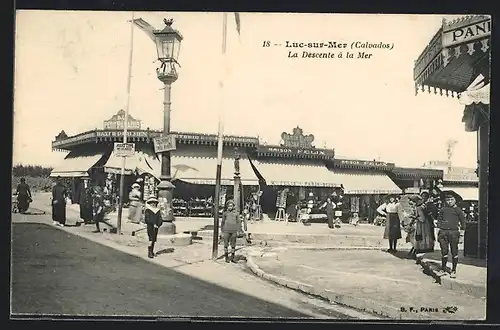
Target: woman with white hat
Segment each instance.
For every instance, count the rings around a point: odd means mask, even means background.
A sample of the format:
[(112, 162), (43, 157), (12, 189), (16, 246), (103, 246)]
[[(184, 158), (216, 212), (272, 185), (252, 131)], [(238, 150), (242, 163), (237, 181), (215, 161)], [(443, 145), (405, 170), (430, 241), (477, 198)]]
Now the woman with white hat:
[(158, 231), (159, 227), (162, 225), (163, 221), (160, 210), (158, 207), (158, 201), (155, 197), (151, 197), (146, 201), (145, 220), (147, 227), (147, 232), (149, 241), (148, 252), (148, 257), (151, 258), (155, 257), (154, 250), (154, 245), (157, 239)]
[(129, 211), (128, 218), (130, 222), (136, 223), (140, 223), (141, 218), (142, 214), (141, 193), (140, 189), (141, 187), (139, 183), (135, 182), (132, 186), (132, 190), (129, 194)]

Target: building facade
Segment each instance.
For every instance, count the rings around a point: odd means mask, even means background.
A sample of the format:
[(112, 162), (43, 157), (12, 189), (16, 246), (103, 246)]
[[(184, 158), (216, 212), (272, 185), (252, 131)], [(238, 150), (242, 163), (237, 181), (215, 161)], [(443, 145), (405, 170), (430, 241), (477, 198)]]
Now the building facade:
[[(258, 137), (242, 136), (224, 136), (224, 143), (221, 180), (222, 188), (220, 204), (224, 205), (226, 198), (233, 198), (235, 171), (235, 159), (238, 158), (242, 208), (246, 203), (257, 204), (260, 211), (273, 217), (279, 209), (286, 209), (293, 205), (301, 205), (312, 201), (317, 207), (334, 193), (342, 198), (342, 210), (345, 218), (356, 212), (360, 218), (374, 219), (376, 208), (386, 194), (417, 193), (443, 179), (443, 170), (400, 168), (393, 163), (372, 160), (336, 159), (334, 149), (314, 147), (314, 135), (304, 133), (299, 126), (288, 132), (282, 132), (280, 145), (260, 144)], [(114, 195), (113, 200), (117, 202), (118, 185), (123, 157), (116, 157), (113, 151), (114, 143), (123, 141), (123, 123), (112, 123), (125, 119), (119, 113), (103, 123), (103, 129), (97, 129), (70, 136), (62, 131), (52, 143), (53, 150), (70, 151), (63, 162), (53, 170), (51, 176), (67, 178), (72, 184), (76, 203), (86, 180), (93, 180), (109, 186)], [(211, 215), (212, 211), (217, 161), (217, 135), (211, 134), (172, 132), (176, 140), (176, 148), (171, 154), (171, 165), (172, 181), (176, 187), (174, 191), (174, 210), (179, 215)], [(135, 143), (135, 154), (126, 159), (125, 174), (126, 188), (139, 178), (143, 181), (144, 197), (156, 193), (155, 186), (159, 180), (161, 165), (153, 146), (153, 138), (161, 135), (160, 131), (143, 129), (136, 123), (128, 133), (128, 142)]]

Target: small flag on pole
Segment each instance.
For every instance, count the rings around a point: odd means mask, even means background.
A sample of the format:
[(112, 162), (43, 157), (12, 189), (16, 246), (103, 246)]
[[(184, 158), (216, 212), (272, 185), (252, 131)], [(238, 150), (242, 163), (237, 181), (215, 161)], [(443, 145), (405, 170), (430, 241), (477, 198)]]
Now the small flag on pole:
[(233, 13), (235, 14), (235, 18), (236, 28), (239, 35), (240, 35), (241, 27), (240, 14), (237, 12)]
[(153, 26), (152, 26), (147, 22), (141, 18), (140, 18), (132, 20), (134, 21), (132, 22), (138, 27), (144, 32), (145, 32), (152, 41), (155, 42), (155, 37), (153, 32), (154, 30)]

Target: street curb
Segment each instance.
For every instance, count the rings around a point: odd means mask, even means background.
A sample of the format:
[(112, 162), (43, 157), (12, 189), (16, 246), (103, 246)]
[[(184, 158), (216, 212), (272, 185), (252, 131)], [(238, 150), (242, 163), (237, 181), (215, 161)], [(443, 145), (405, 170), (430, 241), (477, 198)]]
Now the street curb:
[[(333, 291), (293, 280), (287, 278), (269, 274), (260, 269), (251, 256), (247, 254), (246, 259), (246, 264), (254, 274), (262, 278), (288, 288), (299, 291), (303, 293), (321, 298), (331, 303), (340, 305), (384, 317), (394, 319), (405, 319), (399, 308), (381, 303), (381, 302), (371, 300), (333, 292)], [(424, 313), (418, 313), (411, 319), (423, 319), (428, 320), (431, 315)]]
[(478, 285), (472, 282), (464, 280), (454, 279), (450, 278), (449, 275), (441, 275), (437, 274), (432, 264), (438, 263), (437, 261), (430, 259), (424, 258), (417, 261), (427, 273), (431, 276), (442, 286), (447, 289), (460, 291), (477, 298), (485, 298), (487, 295), (485, 286)]
[[(332, 234), (313, 234), (291, 233), (259, 233), (251, 232), (253, 241), (272, 242), (282, 242), (324, 246), (333, 245), (341, 247), (343, 246), (348, 247), (352, 246), (383, 249), (386, 245), (386, 242), (378, 236), (362, 235)], [(198, 231), (198, 236), (209, 239), (213, 237), (213, 231), (202, 230), (204, 231)]]

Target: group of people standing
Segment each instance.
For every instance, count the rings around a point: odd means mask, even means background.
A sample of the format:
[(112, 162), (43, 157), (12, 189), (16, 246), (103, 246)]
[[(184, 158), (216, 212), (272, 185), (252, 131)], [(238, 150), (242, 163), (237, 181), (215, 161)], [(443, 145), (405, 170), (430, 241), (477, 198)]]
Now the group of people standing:
[[(408, 197), (408, 201), (410, 208), (409, 212), (403, 208), (397, 197), (393, 195), (386, 196), (385, 202), (377, 208), (377, 212), (381, 215), (386, 217), (386, 223), (383, 237), (389, 241), (389, 246), (388, 253), (395, 253), (397, 250), (397, 241), (402, 238), (401, 232), (402, 228), (407, 233), (406, 242), (413, 245), (408, 255), (413, 258), (416, 259), (425, 253), (433, 252), (436, 239), (440, 246), (442, 261), (440, 272), (442, 273), (449, 272), (452, 278), (456, 277), (456, 270), (458, 262), (458, 251), (459, 241), (465, 227), (465, 214), (457, 205), (456, 195), (451, 192), (443, 192), (441, 196), (436, 197), (444, 199), (445, 203), (439, 210), (428, 192), (423, 192), (419, 195), (412, 195)], [(452, 270), (447, 269), (448, 254), (451, 249), (452, 259)], [(436, 238), (435, 228), (439, 229), (438, 233)]]

